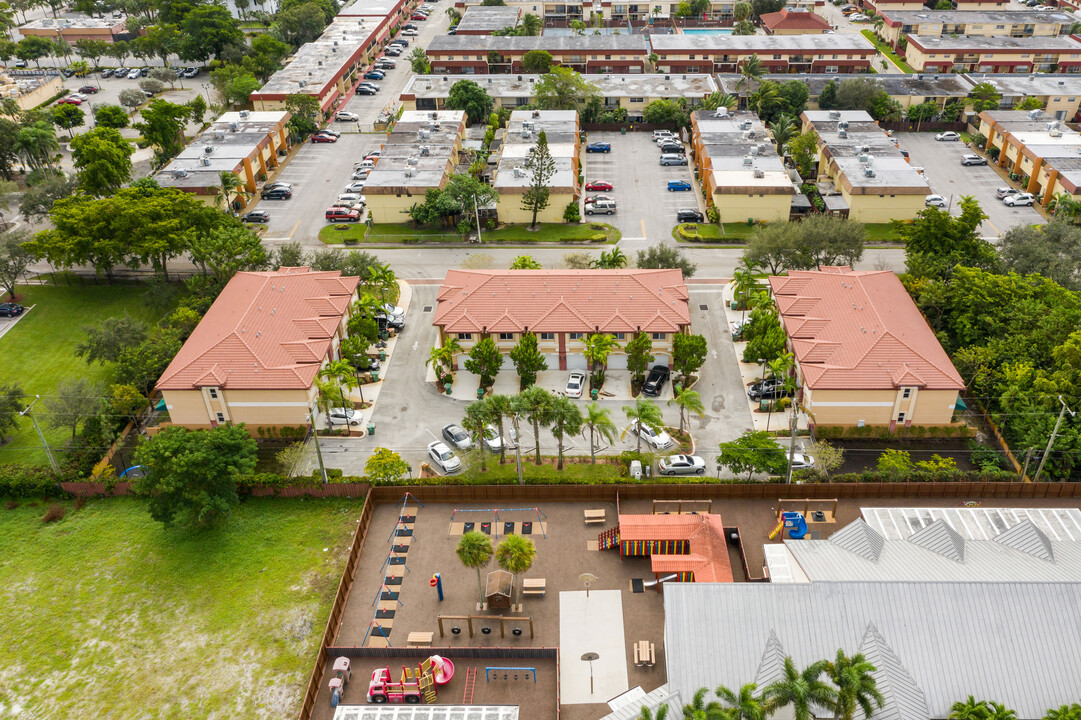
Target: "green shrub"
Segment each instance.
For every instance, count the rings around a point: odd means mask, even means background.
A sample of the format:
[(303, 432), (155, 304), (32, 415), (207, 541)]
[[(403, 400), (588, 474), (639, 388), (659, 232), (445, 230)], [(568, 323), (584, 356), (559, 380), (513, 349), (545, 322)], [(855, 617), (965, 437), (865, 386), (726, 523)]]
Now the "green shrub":
[(850, 438), (889, 439), (909, 437), (918, 438), (962, 438), (975, 436), (976, 430), (966, 425), (958, 424), (949, 425), (915, 425), (907, 427), (898, 427), (891, 433), (887, 425), (844, 426), (818, 425), (814, 428), (816, 437), (828, 440)]
[(27, 498), (49, 496), (54, 496), (62, 493), (58, 483), (58, 479), (52, 474), (49, 468), (41, 466), (0, 465), (0, 496), (4, 497)]

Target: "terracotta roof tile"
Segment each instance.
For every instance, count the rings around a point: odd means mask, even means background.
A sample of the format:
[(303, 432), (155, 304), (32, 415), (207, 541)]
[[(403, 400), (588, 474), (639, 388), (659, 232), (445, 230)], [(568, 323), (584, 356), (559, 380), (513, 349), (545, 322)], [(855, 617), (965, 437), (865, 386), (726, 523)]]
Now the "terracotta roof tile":
[(933, 389), (962, 390), (964, 383), (927, 323), (895, 274), (887, 271), (853, 271), (848, 268), (829, 267), (814, 271), (791, 271), (787, 277), (771, 276), (770, 281), (781, 318), (807, 386), (812, 389), (888, 389), (911, 386)]
[(764, 27), (771, 31), (782, 30), (827, 30), (831, 29), (830, 23), (820, 16), (812, 12), (800, 10), (794, 10), (787, 8), (783, 8), (778, 12), (762, 14), (760, 18)]
[(651, 554), (651, 568), (654, 573), (694, 572), (694, 582), (732, 582), (733, 578), (721, 516), (717, 514), (656, 515), (619, 515), (619, 540), (688, 540), (689, 554)]
[(174, 390), (213, 386), (235, 389), (304, 389), (310, 386), (329, 351), (335, 331), (349, 307), (359, 282), (357, 277), (342, 277), (340, 272), (317, 272), (304, 268), (284, 268), (270, 272), (241, 272), (232, 278), (158, 381), (158, 390)]
[(689, 324), (688, 292), (680, 270), (449, 270), (439, 291), (433, 324), (449, 332), (523, 332), (594, 332), (598, 329), (603, 332), (675, 332)]

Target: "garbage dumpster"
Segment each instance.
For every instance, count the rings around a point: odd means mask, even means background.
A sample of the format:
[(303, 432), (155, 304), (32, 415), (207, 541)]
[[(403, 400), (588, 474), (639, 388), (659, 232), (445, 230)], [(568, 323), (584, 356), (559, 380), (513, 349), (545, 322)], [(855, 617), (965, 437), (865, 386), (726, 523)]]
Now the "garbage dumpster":
[(770, 410), (771, 401), (764, 399), (760, 401), (760, 410), (763, 412), (769, 412)]
[(375, 432), (375, 424), (370, 422), (367, 426), (367, 430), (368, 436), (373, 436)]
[(598, 390), (595, 388), (590, 390), (590, 392), (592, 400), (596, 401), (598, 397)]
[(379, 375), (378, 371), (371, 371), (371, 377), (373, 382), (377, 382), (379, 379)]

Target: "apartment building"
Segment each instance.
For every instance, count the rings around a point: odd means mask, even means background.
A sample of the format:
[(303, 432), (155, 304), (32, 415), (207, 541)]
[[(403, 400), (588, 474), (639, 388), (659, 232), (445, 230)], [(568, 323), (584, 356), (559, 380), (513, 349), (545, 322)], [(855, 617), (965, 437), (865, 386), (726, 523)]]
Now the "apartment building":
[(1072, 120), (1081, 109), (1081, 76), (1061, 73), (1047, 74), (1027, 74), (968, 74), (961, 76), (966, 82), (973, 86), (981, 83), (990, 83), (1001, 93), (1000, 110), (1010, 110), (1027, 97), (1036, 98), (1044, 104), (1043, 109), (1056, 120), (1063, 121)]
[(588, 369), (584, 352), (586, 336), (596, 333), (612, 334), (621, 346), (608, 357), (608, 369), (627, 369), (627, 359), (622, 347), (638, 332), (650, 333), (655, 364), (671, 364), (674, 336), (688, 331), (690, 324), (688, 292), (680, 270), (543, 270), (449, 270), (439, 291), (432, 325), (438, 329), (441, 343), (448, 337), (456, 338), (463, 351), (454, 358), (456, 365), (482, 337), (491, 336), (502, 353), (507, 356), (525, 332), (537, 334), (539, 351), (544, 355), (550, 370)]
[(981, 37), (999, 36), (1014, 37), (1053, 37), (1067, 34), (1073, 21), (1069, 14), (1061, 12), (1007, 11), (935, 11), (924, 9), (917, 11), (896, 11), (889, 9), (882, 14), (884, 23), (878, 31), (879, 36), (895, 48), (901, 38), (911, 35), (926, 37), (958, 36)]
[(807, 9), (786, 7), (777, 12), (763, 14), (760, 18), (762, 26), (768, 35), (789, 35), (824, 34), (833, 29), (831, 24), (821, 16)]
[(516, 27), (522, 14), (521, 7), (516, 5), (510, 6), (475, 6), (467, 8), (454, 31), (458, 35), (488, 35), (506, 28)]
[(426, 191), (430, 188), (442, 189), (456, 168), (466, 129), (466, 116), (463, 111), (444, 110), (440, 111), (405, 111), (388, 135), (377, 164), (366, 179), (364, 189), (370, 221), (376, 223), (395, 223), (408, 221), (407, 212), (413, 204), (424, 201)]
[[(940, 106), (953, 101), (967, 99), (973, 83), (966, 81), (966, 76), (953, 74), (913, 74), (883, 73), (871, 76), (888, 94), (905, 108), (925, 102), (934, 102)], [(808, 109), (817, 109), (818, 97), (828, 82), (840, 83), (852, 78), (822, 73), (802, 74), (797, 78), (786, 76), (768, 76), (764, 79), (780, 82), (796, 80), (805, 84), (809, 89)], [(740, 84), (742, 77), (738, 73), (716, 75), (720, 91), (737, 97), (748, 92), (747, 88)]]
[(981, 133), (987, 137), (987, 150), (998, 149), (997, 165), (1019, 176), (1026, 191), (1035, 194), (1039, 203), (1046, 204), (1062, 192), (1075, 197), (1081, 193), (1081, 135), (1042, 111), (1025, 111), (1000, 110), (982, 112), (979, 117)]
[[(291, 115), (286, 110), (264, 111), (244, 111), (224, 113), (154, 176), (162, 187), (173, 187), (194, 194), (207, 203), (216, 203), (221, 172), (233, 172), (240, 178), (246, 193), (254, 194), (287, 153), (289, 148), (287, 123)], [(228, 206), (239, 209), (245, 205), (242, 199), (231, 193)]]
[(1028, 73), (1032, 72), (1073, 73), (1081, 72), (1081, 43), (1071, 37), (1005, 37), (1001, 36), (981, 37), (927, 37), (909, 35), (904, 59), (918, 72), (931, 72)]
[(657, 71), (667, 73), (736, 73), (743, 62), (752, 55), (757, 56), (768, 72), (780, 74), (795, 73), (821, 73), (840, 74), (870, 71), (877, 50), (861, 34), (847, 34), (780, 36), (761, 35), (745, 36), (693, 35), (681, 34), (651, 36), (652, 51), (658, 55)]
[[(605, 109), (625, 108), (631, 121), (641, 121), (644, 108), (652, 102), (660, 99), (698, 101), (716, 92), (719, 87), (713, 76), (706, 74), (647, 74), (583, 74), (582, 79), (597, 88)], [(443, 108), (452, 86), (459, 80), (471, 80), (481, 85), (497, 106), (514, 109), (535, 103), (536, 98), (533, 88), (542, 75), (414, 75), (407, 83), (399, 98), (406, 110), (439, 110)]]
[[(568, 23), (574, 21), (589, 21), (595, 17), (613, 21), (640, 21), (652, 19), (665, 20), (675, 17), (679, 6), (679, 0), (657, 0), (653, 2), (614, 2), (610, 0), (599, 0), (593, 3), (562, 0), (509, 0), (506, 5), (521, 8), (522, 14), (530, 13), (542, 18), (547, 23)], [(732, 20), (735, 0), (714, 0), (704, 14), (707, 18), (717, 20)], [(455, 7), (460, 8), (479, 6), (482, 0), (456, 0)], [(824, 4), (824, 0), (797, 0), (788, 6), (811, 6)]]
[(127, 30), (127, 18), (97, 18), (86, 16), (52, 18), (47, 17), (33, 20), (17, 28), (22, 37), (41, 37), (54, 41), (62, 40), (72, 45), (81, 40), (98, 40), (111, 43), (129, 39), (135, 35)]
[(806, 111), (801, 115), (802, 131), (814, 130), (818, 135), (818, 177), (830, 181), (833, 190), (841, 196), (851, 219), (867, 223), (885, 223), (895, 220), (912, 220), (925, 208), (925, 196), (931, 192), (927, 179), (913, 168), (901, 154), (895, 143), (865, 111), (827, 111)]
[[(863, 0), (862, 5), (872, 9), (878, 13), (888, 13), (892, 11), (919, 11), (926, 10), (926, 4), (917, 0)], [(956, 0), (955, 9), (959, 11), (1004, 10), (1009, 6), (1008, 0)]]
[(492, 183), (498, 194), (497, 206), (499, 218), (502, 222), (517, 223), (532, 223), (532, 212), (522, 207), (523, 196), (531, 180), (531, 172), (526, 166), (529, 157), (534, 153), (540, 132), (544, 132), (554, 164), (554, 172), (547, 182), (549, 193), (548, 207), (538, 213), (537, 222), (562, 222), (564, 210), (576, 198), (579, 191), (578, 181), (579, 165), (579, 126), (577, 113), (573, 111), (512, 111), (507, 125)]
[(777, 154), (764, 126), (754, 112), (727, 112), (722, 109), (717, 111), (697, 111), (691, 114), (691, 138), (699, 179), (706, 193), (707, 203), (716, 208), (722, 222), (759, 222), (788, 221), (791, 211), (792, 199), (797, 192), (781, 158)]
[(646, 71), (649, 48), (643, 35), (532, 36), (510, 37), (483, 35), (462, 36), (437, 35), (426, 49), (434, 73), (478, 74), (521, 73), (523, 55), (532, 50), (543, 50), (550, 53), (555, 64), (562, 65), (583, 73), (642, 73)]

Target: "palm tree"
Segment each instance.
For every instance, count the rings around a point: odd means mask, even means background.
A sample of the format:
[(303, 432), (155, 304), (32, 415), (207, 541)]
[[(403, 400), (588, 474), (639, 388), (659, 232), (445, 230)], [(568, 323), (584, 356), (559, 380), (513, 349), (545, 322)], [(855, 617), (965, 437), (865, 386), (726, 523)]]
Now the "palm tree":
[(610, 251), (602, 251), (599, 259), (591, 262), (591, 266), (598, 269), (618, 269), (626, 267), (628, 263), (628, 257), (618, 248), (614, 248)]
[(368, 284), (376, 288), (378, 292), (381, 302), (386, 303), (386, 292), (397, 283), (396, 276), (389, 264), (376, 264), (368, 267), (369, 280)]
[(759, 284), (754, 274), (755, 268), (744, 266), (735, 269), (733, 275), (733, 283), (734, 297), (739, 303), (740, 307), (744, 314), (741, 319), (745, 319), (745, 315), (748, 303), (748, 298), (752, 290)]
[(744, 684), (737, 693), (724, 686), (719, 686), (716, 690), (716, 694), (727, 706), (727, 716), (729, 720), (765, 720), (766, 713), (762, 703), (762, 698), (756, 694), (757, 687), (755, 683)]
[(40, 120), (20, 128), (15, 138), (15, 150), (31, 169), (40, 169), (51, 165), (53, 159), (60, 149), (60, 145), (52, 125)]
[[(834, 706), (835, 720), (853, 720), (858, 705), (865, 718), (871, 718), (876, 708), (884, 707), (884, 698), (876, 686), (876, 681), (872, 674), (876, 668), (859, 653), (849, 659), (842, 649), (838, 649), (835, 660), (827, 664), (826, 672), (837, 688)], [(1017, 720), (1004, 718), (1001, 720)]]
[(757, 83), (765, 75), (766, 70), (761, 61), (756, 55), (751, 55), (740, 65), (739, 70), (741, 76), (736, 86), (740, 91), (741, 98), (744, 95), (743, 90), (749, 91), (753, 83)]
[(484, 444), (486, 426), (490, 417), (490, 410), (487, 405), (487, 399), (481, 399), (467, 405), (465, 415), (462, 421), (463, 428), (471, 433), (474, 437), (481, 460), (481, 473), (486, 472), (486, 452)]
[(494, 551), (489, 536), (477, 531), (472, 530), (464, 533), (460, 539), (456, 548), (456, 554), (462, 564), (468, 568), (475, 568), (477, 572), (478, 588), (478, 605), (484, 602), (484, 594), (481, 576), (481, 568), (487, 566), (491, 559)]
[(638, 720), (666, 720), (669, 707), (666, 703), (657, 708), (656, 713), (653, 713), (649, 708), (644, 706), (641, 708)]
[(519, 22), (519, 27), (523, 35), (530, 36), (536, 36), (540, 34), (541, 24), (539, 17), (531, 13), (526, 13)]
[(1004, 704), (993, 701), (989, 703), (989, 709), (988, 720), (1017, 720), (1017, 713), (1012, 709), (1006, 708)]
[(750, 104), (761, 118), (764, 116), (768, 110), (781, 101), (779, 90), (776, 83), (769, 81), (765, 81), (760, 84), (758, 90), (750, 97)]
[(334, 407), (337, 400), (336, 396), (340, 391), (340, 386), (330, 381), (317, 382), (317, 390), (316, 405), (318, 409), (326, 415), (328, 429), (331, 427), (330, 416), (330, 410)]
[(753, 11), (753, 7), (751, 3), (744, 0), (739, 1), (741, 2), (736, 2), (733, 8), (733, 18), (735, 22), (745, 21), (749, 19)]
[(794, 720), (812, 720), (811, 706), (834, 707), (836, 691), (820, 679), (827, 666), (826, 661), (816, 661), (800, 672), (791, 658), (786, 656), (784, 663), (784, 678), (773, 683), (764, 689), (763, 695), (767, 712), (771, 714), (778, 709), (789, 705), (793, 706)]
[(594, 440), (595, 436), (602, 437), (610, 443), (614, 442), (617, 429), (610, 417), (609, 410), (601, 407), (597, 402), (586, 404), (586, 411), (583, 421), (583, 426), (589, 428), (591, 459), (591, 463), (595, 464), (595, 456), (596, 446)]
[(705, 702), (705, 697), (708, 693), (708, 689), (703, 687), (696, 691), (693, 697), (692, 702), (684, 705), (683, 710), (683, 715), (685, 720), (726, 720), (727, 714), (718, 702), (712, 701), (708, 703)]
[(755, 35), (757, 31), (754, 23), (750, 20), (744, 20), (734, 23), (732, 35), (742, 36)]
[(440, 346), (433, 346), (430, 351), (429, 358), (425, 361), (425, 365), (431, 364), (434, 369), (438, 372), (438, 368), (449, 368), (452, 361), (452, 356), (446, 345)]
[(533, 541), (521, 535), (513, 534), (508, 536), (496, 547), (495, 556), (500, 567), (516, 576), (527, 571), (532, 566), (536, 553), (536, 549)]
[[(1071, 705), (1063, 705), (1058, 708), (1049, 710), (1045, 715), (1044, 720), (1077, 720), (1081, 719), (1081, 704), (1076, 703)], [(1079, 30), (1081, 30), (1081, 23), (1075, 23)], [(1071, 29), (1071, 33), (1075, 32)]]
[(506, 395), (500, 394), (494, 394), (486, 398), (489, 420), (494, 423), (498, 429), (500, 440), (500, 464), (505, 464), (506, 436), (504, 433), (504, 427), (503, 420), (513, 412), (512, 405), (512, 398)]
[(975, 697), (971, 695), (964, 701), (957, 701), (950, 707), (949, 720), (988, 720), (990, 713), (990, 708), (986, 700), (975, 701)]
[(541, 462), (540, 457), (539, 430), (542, 424), (546, 426), (551, 422), (551, 418), (553, 395), (548, 391), (538, 386), (534, 385), (514, 397), (511, 402), (515, 413), (521, 413), (533, 425), (535, 442), (535, 465), (540, 466)]
[[(795, 366), (794, 354), (787, 352), (782, 352), (780, 355), (769, 362), (770, 371), (773, 377), (781, 380), (782, 388), (788, 393), (794, 393), (797, 387), (795, 379), (792, 375), (792, 371)], [(773, 407), (767, 415), (767, 424), (766, 429), (768, 432)]]
[(774, 141), (779, 153), (784, 154), (784, 148), (798, 133), (798, 128), (793, 118), (788, 115), (781, 115), (772, 124), (770, 128)]
[(668, 401), (668, 405), (676, 404), (679, 408), (680, 414), (680, 423), (679, 430), (681, 434), (684, 432), (685, 418), (685, 414), (689, 412), (693, 413), (700, 417), (704, 417), (704, 406), (701, 400), (699, 393), (685, 388), (677, 389), (673, 398)]
[(654, 402), (640, 395), (636, 398), (634, 406), (624, 406), (623, 410), (631, 424), (635, 428), (637, 439), (637, 452), (641, 453), (641, 427), (647, 427), (659, 432), (663, 426), (663, 421), (660, 409)]
[(650, 65), (651, 72), (656, 72), (656, 64), (660, 59), (658, 54), (652, 51), (647, 58)]
[[(353, 405), (347, 401), (343, 386), (351, 390), (358, 386), (354, 369), (350, 364), (342, 360), (330, 361), (319, 373), (319, 376), (337, 385), (341, 401), (341, 407), (347, 410)], [(351, 435), (351, 425), (346, 421), (347, 433)]]
[(550, 413), (551, 431), (556, 438), (558, 447), (557, 464), (557, 470), (563, 470), (563, 461), (564, 437), (576, 434), (582, 429), (583, 419), (581, 411), (576, 403), (563, 396), (558, 396), (553, 399)]
[(215, 194), (215, 205), (224, 210), (231, 208), (231, 195), (244, 196), (244, 184), (240, 177), (234, 172), (230, 171), (221, 171), (219, 174), (219, 186), (210, 188), (209, 189), (211, 193)]
[(610, 354), (620, 346), (613, 335), (605, 333), (596, 333), (586, 336), (584, 352), (585, 358), (589, 361), (593, 373), (606, 367), (607, 359)]
[(457, 24), (460, 20), (462, 16), (460, 12), (454, 7), (450, 7), (445, 10), (446, 15), (450, 18), (450, 24), (452, 25)]
[(710, 94), (702, 102), (700, 107), (704, 110), (715, 110), (722, 107), (728, 110), (734, 109), (738, 104), (738, 98), (726, 93), (722, 93), (718, 91)]

